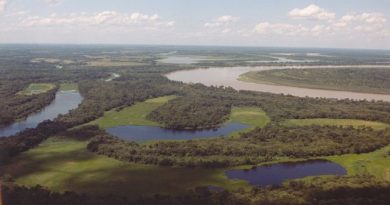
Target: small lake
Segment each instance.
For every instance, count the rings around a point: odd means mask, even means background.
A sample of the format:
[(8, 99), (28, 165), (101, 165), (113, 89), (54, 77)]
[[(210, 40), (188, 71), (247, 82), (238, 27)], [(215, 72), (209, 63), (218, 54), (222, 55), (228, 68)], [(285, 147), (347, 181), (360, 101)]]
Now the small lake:
[(50, 103), (50, 104), (40, 111), (36, 113), (31, 115), (24, 120), (3, 128), (0, 128), (0, 137), (7, 137), (29, 128), (35, 128), (40, 123), (46, 120), (52, 120), (56, 118), (60, 114), (66, 114), (71, 110), (77, 108), (80, 103), (81, 103), (83, 99), (79, 92), (75, 91), (60, 91), (56, 93), (54, 101)]
[(345, 175), (346, 171), (343, 167), (336, 163), (331, 162), (326, 160), (308, 160), (310, 161), (296, 162), (280, 163), (261, 166), (254, 168), (256, 169), (242, 170), (229, 170), (225, 172), (226, 176), (230, 179), (238, 179), (248, 181), (250, 184), (260, 186), (276, 185), (280, 185), (286, 180), (302, 178), (310, 176), (331, 175)]
[(170, 80), (179, 81), (186, 83), (200, 83), (209, 86), (222, 86), (231, 87), (237, 90), (245, 90), (265, 92), (280, 94), (287, 94), (300, 97), (313, 97), (328, 98), (343, 99), (347, 98), (357, 100), (367, 99), (368, 100), (377, 100), (390, 101), (390, 95), (380, 94), (363, 93), (343, 91), (316, 89), (276, 85), (245, 82), (238, 80), (240, 75), (250, 71), (259, 71), (275, 69), (282, 69), (293, 68), (297, 69), (310, 68), (381, 68), (390, 68), (390, 66), (366, 65), (355, 66), (349, 65), (345, 65), (341, 66), (270, 66), (248, 67), (215, 67), (203, 69), (204, 68), (189, 70), (185, 70), (173, 72), (166, 75)]
[(177, 130), (169, 129), (153, 126), (134, 126), (136, 125), (120, 126), (111, 128), (107, 128), (106, 131), (110, 134), (119, 138), (131, 141), (142, 142), (156, 140), (181, 140), (198, 139), (230, 135), (233, 132), (239, 131), (251, 127), (248, 125), (237, 123), (228, 123), (216, 129), (200, 130)]

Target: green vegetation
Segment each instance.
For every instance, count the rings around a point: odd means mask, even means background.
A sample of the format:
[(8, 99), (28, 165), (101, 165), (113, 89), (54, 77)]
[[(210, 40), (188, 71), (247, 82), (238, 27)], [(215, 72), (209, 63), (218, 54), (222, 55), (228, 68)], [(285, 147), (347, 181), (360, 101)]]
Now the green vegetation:
[(87, 141), (72, 139), (61, 137), (54, 137), (42, 143), (36, 148), (30, 150), (17, 157), (8, 165), (2, 168), (1, 172), (11, 174), (16, 178), (17, 184), (31, 187), (38, 184), (47, 187), (51, 190), (60, 192), (73, 190), (80, 193), (101, 194), (107, 194), (114, 193), (129, 196), (151, 195), (155, 193), (171, 194), (180, 192), (200, 186), (206, 186), (211, 185), (224, 187), (230, 189), (247, 186), (247, 184), (241, 181), (230, 181), (223, 174), (223, 170), (207, 169), (171, 168), (126, 163), (102, 156), (98, 156), (86, 150)]
[[(69, 190), (97, 194), (122, 194), (135, 197), (156, 192), (178, 195), (169, 197), (154, 196), (149, 204), (158, 201), (167, 204), (259, 204), (341, 204), (388, 204), (390, 186), (382, 179), (389, 179), (389, 130), (379, 130), (383, 124), (373, 122), (390, 123), (390, 102), (383, 102), (305, 98), (267, 93), (234, 90), (222, 87), (207, 87), (200, 84), (187, 84), (171, 81), (164, 77), (165, 73), (194, 66), (163, 65), (156, 62), (162, 53), (172, 52), (172, 47), (146, 48), (140, 47), (134, 48), (102, 46), (95, 47), (17, 46), (5, 46), (0, 53), (0, 125), (6, 125), (41, 109), (54, 99), (56, 89), (36, 95), (16, 95), (33, 83), (74, 83), (79, 85), (79, 91), (85, 99), (78, 108), (51, 121), (42, 122), (37, 128), (26, 130), (8, 138), (0, 138), (0, 154), (1, 174), (5, 171), (15, 177), (18, 184), (32, 186), (40, 184), (56, 191)], [(290, 182), (280, 187), (266, 188), (252, 187), (250, 191), (247, 184), (240, 181), (229, 181), (223, 175), (222, 167), (227, 168), (238, 165), (251, 166), (285, 160), (290, 161), (304, 158), (327, 158), (346, 166), (350, 174), (359, 174), (353, 177), (313, 178)], [(100, 123), (93, 122), (103, 127), (117, 123), (150, 124), (175, 128), (191, 129), (217, 127), (228, 121), (247, 123), (257, 128), (231, 137), (184, 141), (156, 142), (149, 144), (139, 144), (114, 138), (93, 126), (97, 133), (91, 141), (81, 139), (90, 131), (73, 129), (73, 137), (63, 136), (65, 131), (100, 118)], [(202, 50), (175, 47), (178, 55), (206, 55), (224, 58), (229, 60), (214, 60), (198, 62), (197, 66), (204, 65), (227, 66), (234, 65), (263, 64), (244, 61), (261, 60), (276, 50), (263, 51), (232, 48), (214, 49), (206, 48)], [(66, 200), (79, 195), (49, 193), (41, 188), (5, 188), (6, 204), (28, 204), (32, 201), (38, 204), (57, 204), (46, 201), (39, 203), (47, 197), (65, 197), (58, 200), (66, 204), (79, 204), (84, 200)], [(338, 57), (333, 58), (311, 57), (313, 65), (382, 63), (389, 60), (376, 54), (366, 57), (365, 53), (342, 52), (334, 51)], [(351, 76), (343, 78), (349, 85), (342, 85), (342, 81), (333, 83), (331, 77), (326, 77), (333, 86), (346, 88), (353, 87), (363, 90), (386, 89), (388, 76), (376, 70), (367, 74), (367, 84), (358, 86), (359, 78)], [(203, 189), (187, 195), (180, 191), (206, 185), (222, 186), (231, 190), (242, 186), (244, 190), (211, 194)], [(143, 101), (154, 98), (173, 95), (178, 97), (160, 104)], [(96, 203), (83, 204), (125, 204), (122, 199), (112, 202), (103, 197)], [(104, 82), (114, 72), (121, 73), (121, 77), (109, 82)], [(290, 62), (270, 63), (266, 65), (290, 65), (295, 63)], [(373, 121), (369, 123), (353, 120), (334, 120), (330, 119), (355, 119)], [(52, 60), (38, 60), (33, 63), (25, 64), (35, 58), (44, 58)], [(365, 71), (359, 69), (358, 74), (352, 70), (351, 75), (362, 75)], [(71, 85), (62, 85), (63, 90), (73, 89)], [(278, 73), (275, 78), (285, 78), (289, 76)], [(300, 60), (305, 54), (290, 57)], [(374, 174), (377, 179), (362, 174)], [(375, 128), (362, 128), (360, 124)], [(20, 203), (11, 200), (28, 200)], [(309, 123), (304, 119), (313, 119)], [(344, 126), (351, 124), (355, 127)]]
[(151, 144), (143, 145), (119, 139), (103, 134), (94, 137), (88, 145), (88, 149), (93, 152), (121, 160), (146, 164), (152, 164), (166, 166), (201, 167), (213, 168), (245, 165), (255, 165), (266, 162), (273, 161), (277, 158), (283, 157), (296, 158), (310, 158), (355, 153), (369, 153), (390, 144), (390, 129), (375, 131), (371, 128), (358, 128), (356, 129), (352, 127), (342, 128), (338, 126), (321, 126), (315, 125), (300, 127), (287, 127), (269, 124), (263, 128), (258, 127), (251, 131), (242, 133), (237, 137), (229, 138), (215, 138), (204, 140), (172, 141), (162, 141)]
[(236, 122), (244, 124), (250, 125), (251, 127), (244, 130), (232, 133), (231, 132), (231, 136), (238, 136), (239, 134), (240, 133), (249, 131), (255, 128), (256, 127), (263, 127), (267, 125), (271, 120), (270, 119), (267, 115), (261, 108), (251, 107), (233, 107), (231, 112), (230, 117), (228, 122)]
[(31, 83), (27, 88), (17, 94), (24, 95), (33, 95), (38, 94), (45, 93), (55, 88), (55, 85), (50, 83)]
[(390, 183), (376, 180), (369, 176), (348, 177), (334, 176), (326, 177), (313, 177), (310, 181), (300, 180), (293, 180), (279, 187), (254, 187), (249, 190), (226, 191), (220, 192), (212, 192), (203, 187), (199, 187), (191, 191), (183, 191), (177, 195), (157, 195), (150, 197), (131, 199), (125, 196), (115, 196), (117, 195), (105, 196), (81, 195), (73, 192), (63, 193), (65, 194), (54, 193), (41, 187), (28, 188), (16, 186), (11, 182), (7, 182), (4, 187), (4, 200), (5, 204), (20, 205), (32, 204), (69, 205), (105, 205), (109, 204), (122, 205), (195, 205), (203, 204), (212, 205), (301, 205), (387, 205), (390, 200)]
[(215, 99), (211, 98), (194, 96), (188, 96), (184, 97), (181, 97), (171, 101), (159, 107), (151, 112), (148, 116), (148, 118), (154, 121), (158, 122), (165, 127), (173, 129), (189, 130), (204, 129), (216, 128), (227, 120), (231, 111), (231, 105), (228, 104), (219, 99)]
[(71, 91), (78, 90), (78, 84), (76, 83), (61, 83), (60, 86), (60, 90), (63, 91)]
[(348, 119), (328, 119), (319, 118), (315, 119), (290, 119), (283, 122), (283, 125), (290, 126), (308, 126), (312, 125), (331, 126), (344, 126), (342, 127), (353, 126), (354, 128), (363, 127), (361, 126), (370, 127), (374, 129), (377, 130), (388, 128), (390, 127), (390, 125), (385, 123), (369, 121), (362, 120)]
[(312, 88), (319, 89), (344, 90), (358, 92), (368, 92), (386, 94), (390, 94), (390, 69), (385, 68), (381, 69), (375, 68), (319, 68), (313, 69), (284, 69), (249, 72), (241, 75), (239, 79), (243, 81), (259, 83), (267, 83), (291, 86)]
[(137, 103), (131, 106), (125, 108), (119, 111), (115, 110), (112, 110), (104, 113), (104, 116), (100, 118), (87, 124), (95, 124), (102, 128), (106, 128), (124, 125), (140, 125), (159, 126), (160, 124), (156, 122), (147, 119), (147, 117), (152, 111), (166, 103), (170, 100), (174, 99), (176, 96), (164, 96), (166, 97), (161, 97), (147, 100), (143, 102)]
[(363, 175), (367, 174), (372, 175), (382, 180), (390, 181), (390, 145), (379, 150), (370, 153), (362, 154), (351, 154), (336, 156), (327, 157), (327, 159), (338, 163), (347, 169), (349, 175)]
[(232, 111), (231, 112), (230, 119), (229, 121), (242, 123), (245, 124), (255, 127), (263, 127), (269, 123), (270, 119), (267, 115), (261, 108), (251, 107), (233, 107)]

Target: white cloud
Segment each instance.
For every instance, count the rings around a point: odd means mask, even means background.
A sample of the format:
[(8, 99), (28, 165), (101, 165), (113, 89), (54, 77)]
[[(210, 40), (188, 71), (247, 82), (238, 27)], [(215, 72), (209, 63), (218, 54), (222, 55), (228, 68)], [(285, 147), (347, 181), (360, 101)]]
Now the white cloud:
[(330, 27), (323, 25), (316, 25), (312, 27), (308, 27), (300, 24), (298, 25), (291, 24), (277, 23), (262, 22), (258, 24), (257, 24), (254, 29), (253, 31), (258, 34), (263, 35), (272, 35), (293, 36), (316, 36), (320, 35), (325, 32), (329, 32), (331, 29)]
[(44, 0), (47, 4), (54, 5), (58, 4), (62, 2), (62, 0)]
[[(330, 21), (326, 21), (319, 25), (301, 24), (278, 23), (262, 22), (258, 23), (253, 29), (253, 33), (264, 36), (273, 36), (282, 38), (292, 36), (299, 38), (311, 37), (332, 38), (338, 41), (342, 39), (347, 40), (353, 39), (359, 42), (362, 38), (371, 40), (389, 38), (390, 29), (387, 23), (387, 19), (384, 14), (378, 13), (362, 13), (360, 14), (348, 14), (343, 16), (339, 19), (333, 19)], [(306, 12), (307, 16), (308, 16), (317, 12)]]
[(369, 25), (378, 27), (379, 26), (384, 26), (384, 25), (387, 21), (387, 19), (383, 14), (379, 13), (364, 13), (360, 14), (348, 14), (341, 17), (339, 21), (335, 23), (335, 26), (341, 27), (345, 27), (349, 25), (357, 24), (364, 25)]
[(46, 17), (36, 16), (31, 16), (24, 19), (20, 25), (29, 27), (62, 26), (95, 26), (99, 25), (112, 26), (123, 26), (121, 27), (136, 26), (146, 28), (166, 27), (170, 27), (174, 26), (174, 21), (163, 21), (157, 14), (149, 15), (137, 12), (129, 14), (121, 13), (114, 11), (105, 11), (97, 13), (73, 13), (65, 15), (52, 14)]
[(314, 4), (312, 4), (302, 9), (296, 8), (290, 11), (289, 14), (290, 17), (300, 19), (307, 19), (326, 20), (331, 20), (335, 18), (335, 13), (333, 13), (329, 12), (322, 8)]
[(223, 15), (225, 16), (221, 16), (214, 20), (210, 22), (205, 23), (204, 26), (210, 28), (227, 27), (237, 22), (239, 19), (240, 18), (228, 15)]
[(7, 0), (0, 0), (0, 12), (4, 11), (7, 4)]

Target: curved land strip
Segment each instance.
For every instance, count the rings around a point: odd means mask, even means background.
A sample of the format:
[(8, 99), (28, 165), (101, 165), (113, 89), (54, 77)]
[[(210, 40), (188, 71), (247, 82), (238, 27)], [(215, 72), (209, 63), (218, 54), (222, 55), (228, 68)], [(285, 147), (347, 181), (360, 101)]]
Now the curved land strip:
[(282, 123), (287, 126), (308, 126), (312, 125), (329, 126), (341, 126), (345, 127), (350, 126), (357, 128), (364, 126), (373, 128), (375, 130), (379, 130), (387, 128), (390, 128), (390, 125), (385, 123), (380, 122), (368, 121), (364, 120), (346, 119), (337, 119), (321, 118), (317, 118), (315, 119), (292, 119), (286, 120), (286, 121)]
[(386, 68), (311, 68), (306, 69), (285, 69), (275, 70), (255, 71), (246, 73), (240, 76), (239, 80), (247, 82), (272, 84), (299, 87), (318, 89), (349, 91), (365, 93), (390, 94), (390, 69)]
[(34, 95), (38, 94), (45, 93), (55, 88), (55, 85), (50, 83), (32, 83), (26, 88), (18, 93), (20, 95)]
[[(121, 110), (113, 110), (105, 112), (104, 116), (87, 124), (88, 125), (98, 125), (99, 127), (104, 129), (119, 126), (129, 125), (152, 126), (157, 126), (164, 127), (161, 123), (148, 119), (148, 115), (161, 106), (178, 97), (176, 96), (165, 96), (146, 100), (146, 101), (137, 103), (131, 106), (125, 108)], [(228, 120), (225, 122), (234, 122), (244, 124), (252, 126), (244, 131), (248, 131), (256, 127), (263, 127), (271, 121), (267, 115), (261, 108), (251, 107), (233, 107), (229, 116)], [(237, 133), (231, 134), (233, 135), (239, 134)]]

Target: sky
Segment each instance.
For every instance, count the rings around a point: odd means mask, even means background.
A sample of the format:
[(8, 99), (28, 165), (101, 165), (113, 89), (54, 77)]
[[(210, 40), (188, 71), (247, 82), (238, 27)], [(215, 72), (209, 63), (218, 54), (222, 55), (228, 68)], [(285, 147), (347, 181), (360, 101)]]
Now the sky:
[(390, 49), (390, 0), (385, 0), (0, 0), (0, 43), (45, 43), (68, 44), (147, 44), (170, 45), (208, 45), (233, 46), (298, 47), (349, 48)]

